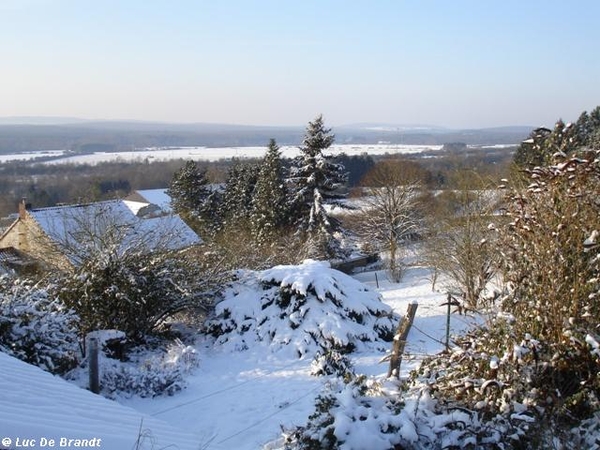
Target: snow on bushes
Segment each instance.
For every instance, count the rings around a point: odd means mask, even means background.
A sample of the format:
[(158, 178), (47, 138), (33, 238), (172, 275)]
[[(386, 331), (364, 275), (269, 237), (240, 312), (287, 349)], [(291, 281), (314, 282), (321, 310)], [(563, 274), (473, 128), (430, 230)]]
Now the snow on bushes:
[(68, 310), (59, 300), (51, 296), (47, 290), (36, 286), (27, 281), (22, 281), (6, 277), (0, 277), (0, 350), (31, 364), (36, 365), (47, 371), (57, 374), (63, 374), (76, 366), (79, 352), (77, 329), (78, 318), (72, 310)]
[(476, 412), (463, 408), (446, 408), (444, 404), (431, 396), (428, 386), (423, 384), (416, 385), (405, 391), (400, 391), (395, 383), (389, 382), (383, 384), (362, 375), (345, 384), (340, 381), (331, 383), (326, 391), (317, 398), (314, 413), (310, 416), (306, 425), (283, 431), (284, 450), (368, 450), (417, 449), (508, 449), (506, 427), (502, 422), (484, 423)]
[(384, 342), (392, 340), (394, 325), (391, 308), (382, 302), (379, 295), (351, 277), (331, 268), (328, 262), (306, 260), (300, 265), (278, 266), (261, 272), (243, 271), (238, 274), (238, 278), (224, 293), (224, 300), (216, 306), (216, 317), (208, 323), (207, 331), (217, 338), (217, 344), (237, 350), (248, 349), (258, 343), (270, 344), (274, 350), (292, 349), (301, 357), (308, 353), (314, 354), (319, 350), (326, 351), (330, 349), (347, 352), (369, 345), (385, 350), (387, 346)]
[[(199, 364), (199, 356), (194, 348), (179, 341), (174, 341), (167, 348), (152, 352), (145, 349), (138, 352), (132, 352), (128, 361), (122, 361), (107, 357), (104, 352), (100, 352), (99, 359), (99, 366), (101, 393), (105, 397), (113, 399), (120, 397), (129, 398), (133, 396), (138, 396), (144, 398), (165, 395), (172, 395), (186, 387), (185, 377)], [(68, 378), (75, 382), (82, 387), (87, 387), (88, 377), (88, 367), (81, 367), (68, 374)]]
[[(285, 450), (352, 450), (425, 449), (434, 450), (451, 449), (492, 450), (557, 448), (568, 449), (600, 449), (600, 416), (598, 412), (581, 422), (567, 413), (569, 399), (541, 384), (539, 377), (549, 366), (541, 360), (545, 345), (528, 336), (515, 343), (509, 327), (496, 324), (502, 330), (496, 333), (480, 329), (456, 340), (458, 344), (451, 352), (441, 354), (424, 361), (419, 371), (412, 374), (412, 378), (402, 384), (389, 380), (382, 382), (346, 371), (344, 378), (333, 380), (315, 402), (315, 409), (305, 425), (284, 431)], [(499, 356), (490, 353), (490, 349), (502, 347), (507, 351)], [(597, 412), (600, 406), (588, 391), (588, 398)]]

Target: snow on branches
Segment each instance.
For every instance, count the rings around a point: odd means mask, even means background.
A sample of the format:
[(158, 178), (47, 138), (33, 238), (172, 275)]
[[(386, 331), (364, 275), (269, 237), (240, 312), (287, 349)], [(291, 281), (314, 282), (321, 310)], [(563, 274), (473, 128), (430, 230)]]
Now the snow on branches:
[(270, 345), (274, 350), (291, 349), (300, 357), (320, 351), (332, 349), (347, 352), (368, 345), (384, 350), (386, 346), (383, 342), (391, 340), (394, 326), (391, 309), (381, 301), (379, 295), (351, 277), (331, 268), (327, 262), (306, 260), (302, 265), (278, 266), (261, 272), (239, 271), (238, 278), (224, 293), (225, 299), (216, 306), (216, 317), (208, 323), (208, 331), (216, 337), (218, 344), (237, 350), (243, 350), (260, 343)]

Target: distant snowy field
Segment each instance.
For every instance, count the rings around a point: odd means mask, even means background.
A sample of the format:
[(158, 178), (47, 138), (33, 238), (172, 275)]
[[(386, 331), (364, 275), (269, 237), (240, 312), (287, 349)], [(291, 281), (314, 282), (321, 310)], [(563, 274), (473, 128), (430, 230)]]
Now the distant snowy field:
[[(27, 161), (37, 158), (53, 157), (53, 160), (43, 162), (50, 165), (59, 164), (94, 164), (117, 161), (127, 162), (162, 161), (178, 159), (201, 161), (217, 161), (222, 159), (239, 158), (262, 158), (266, 151), (266, 146), (241, 146), (237, 147), (159, 147), (139, 149), (123, 152), (100, 152), (70, 156), (66, 150), (47, 150), (35, 152), (19, 153), (0, 155), (0, 163), (20, 160)], [(365, 154), (373, 155), (396, 154), (416, 154), (424, 152), (438, 151), (442, 149), (443, 145), (412, 145), (372, 144), (358, 145), (345, 144), (341, 145), (334, 145), (325, 153), (332, 154), (344, 153), (351, 156)], [(282, 157), (292, 158), (300, 154), (298, 146), (281, 146)], [(497, 145), (469, 145), (468, 148), (497, 149), (513, 147), (515, 144), (501, 144)]]
[[(95, 164), (112, 161), (135, 162), (146, 161), (159, 161), (179, 159), (202, 161), (216, 161), (221, 159), (240, 158), (262, 158), (266, 151), (266, 147), (257, 147), (222, 147), (218, 148), (206, 147), (187, 147), (147, 148), (124, 152), (101, 152), (71, 156), (67, 156), (63, 150), (0, 155), (0, 163), (17, 160), (29, 160), (39, 157), (55, 156), (57, 158), (50, 161), (46, 161), (45, 164)], [(326, 152), (332, 154), (346, 153), (348, 155), (358, 155), (366, 153), (371, 155), (396, 154), (413, 154), (428, 151), (441, 151), (442, 145), (407, 145), (373, 144), (371, 145), (334, 145)], [(284, 157), (291, 158), (299, 155), (299, 150), (297, 146), (281, 146), (281, 152)]]
[(19, 160), (22, 161), (32, 160), (36, 158), (45, 157), (59, 157), (65, 154), (66, 150), (43, 150), (45, 151), (29, 152), (9, 154), (0, 155), (0, 163), (2, 163)]

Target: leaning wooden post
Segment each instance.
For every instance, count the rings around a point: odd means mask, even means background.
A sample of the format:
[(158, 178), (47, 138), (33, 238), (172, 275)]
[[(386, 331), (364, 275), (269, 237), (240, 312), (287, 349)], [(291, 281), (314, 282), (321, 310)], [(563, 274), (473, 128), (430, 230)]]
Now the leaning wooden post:
[(99, 375), (99, 360), (98, 362), (99, 354), (98, 342), (97, 338), (90, 338), (89, 343), (88, 361), (89, 367), (89, 388), (93, 393), (97, 394), (100, 392)]
[(393, 376), (399, 380), (400, 374), (400, 369), (402, 357), (406, 343), (407, 338), (415, 316), (418, 305), (417, 303), (412, 303), (408, 305), (408, 310), (406, 315), (402, 317), (399, 323), (397, 331), (394, 338), (388, 373), (388, 378)]

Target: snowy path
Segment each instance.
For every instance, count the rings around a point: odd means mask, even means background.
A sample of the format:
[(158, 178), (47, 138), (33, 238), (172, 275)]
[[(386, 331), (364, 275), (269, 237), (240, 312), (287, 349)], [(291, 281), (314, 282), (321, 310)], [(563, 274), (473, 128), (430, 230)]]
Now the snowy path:
[[(122, 401), (127, 405), (169, 423), (197, 436), (201, 448), (212, 450), (236, 449), (241, 450), (258, 450), (267, 442), (277, 439), (281, 432), (281, 426), (301, 425), (313, 411), (314, 401), (327, 379), (309, 376), (311, 358), (302, 360), (270, 352), (266, 347), (233, 354), (205, 347), (200, 347), (201, 365), (189, 379), (187, 390), (172, 397), (152, 399), (134, 399)], [(428, 269), (420, 267), (409, 267), (400, 284), (390, 283), (383, 272), (378, 272), (379, 290), (385, 302), (400, 314), (404, 314), (409, 303), (416, 301), (419, 305), (413, 328), (408, 336), (407, 355), (402, 364), (403, 376), (417, 366), (425, 355), (442, 351), (446, 330), (446, 307), (439, 305), (445, 301), (444, 293), (432, 292)], [(353, 354), (353, 359), (357, 372), (380, 377), (386, 376), (387, 363), (379, 363), (384, 354)], [(451, 327), (454, 332), (464, 329), (469, 322), (462, 316), (452, 315)], [(374, 271), (354, 277), (377, 290)]]

